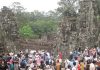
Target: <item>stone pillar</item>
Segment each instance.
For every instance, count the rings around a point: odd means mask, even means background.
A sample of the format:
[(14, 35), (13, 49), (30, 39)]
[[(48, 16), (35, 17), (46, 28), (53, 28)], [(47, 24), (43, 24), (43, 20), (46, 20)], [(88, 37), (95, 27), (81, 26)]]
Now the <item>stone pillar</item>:
[(78, 18), (79, 22), (79, 28), (78, 26), (79, 34), (79, 43), (80, 41), (79, 46), (82, 47), (93, 47), (98, 44), (95, 43), (99, 40), (98, 39), (97, 36), (98, 38), (98, 31), (97, 18), (96, 19), (97, 15), (96, 10), (97, 12), (96, 7), (96, 5), (95, 0), (82, 0), (84, 1), (80, 1), (80, 5), (79, 16), (79, 20)]

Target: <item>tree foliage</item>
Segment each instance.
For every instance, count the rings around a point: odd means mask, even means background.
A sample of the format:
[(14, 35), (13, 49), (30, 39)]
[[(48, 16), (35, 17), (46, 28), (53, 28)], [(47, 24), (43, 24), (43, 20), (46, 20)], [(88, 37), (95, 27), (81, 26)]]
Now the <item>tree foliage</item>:
[(34, 12), (29, 12), (25, 11), (25, 8), (18, 2), (14, 2), (10, 7), (16, 15), (17, 19), (17, 20), (19, 23), (19, 31), (20, 37), (22, 37), (26, 38), (24, 37), (29, 38), (40, 38), (45, 35), (46, 36), (50, 34), (51, 34), (56, 31), (57, 27), (58, 13), (55, 12), (57, 11), (42, 12), (41, 12), (37, 10), (33, 11)]
[(33, 36), (33, 32), (31, 27), (29, 25), (26, 25), (22, 26), (19, 30), (20, 37), (21, 36), (25, 38), (31, 38)]
[[(57, 18), (56, 14), (55, 13), (53, 12), (44, 13), (46, 12), (39, 12), (38, 10), (32, 11), (34, 12), (30, 12), (20, 11), (23, 9), (19, 9), (22, 8), (19, 6), (21, 6), (19, 2), (16, 6), (16, 2), (12, 5), (14, 5), (13, 9), (14, 7), (13, 11), (14, 9), (17, 13), (16, 12), (17, 19), (19, 22), (19, 32), (20, 36), (26, 38), (24, 37), (29, 38), (41, 38), (44, 34), (46, 37), (49, 33), (50, 34), (56, 30), (57, 26), (57, 21), (56, 23)], [(54, 14), (55, 14), (55, 16), (53, 16)], [(17, 6), (18, 8), (16, 8)]]
[(39, 35), (40, 38), (42, 35), (47, 35), (53, 33), (55, 31), (56, 31), (57, 26), (56, 22), (53, 21), (49, 19), (50, 20), (37, 20), (37, 21), (33, 23), (32, 28), (35, 34)]
[(78, 4), (78, 0), (62, 0), (58, 3), (59, 5), (59, 7), (57, 9), (59, 12), (60, 13), (65, 16), (68, 16), (75, 15), (79, 6)]

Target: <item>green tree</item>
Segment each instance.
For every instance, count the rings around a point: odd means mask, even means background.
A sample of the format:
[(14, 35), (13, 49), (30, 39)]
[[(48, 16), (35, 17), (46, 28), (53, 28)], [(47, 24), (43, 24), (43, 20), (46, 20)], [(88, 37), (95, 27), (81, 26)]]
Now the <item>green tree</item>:
[(14, 13), (18, 13), (18, 14), (25, 11), (25, 8), (22, 6), (20, 2), (13, 2), (11, 6), (10, 7), (13, 11)]
[(33, 37), (33, 33), (32, 29), (30, 25), (26, 25), (22, 26), (19, 30), (20, 37), (21, 36), (25, 38), (32, 38)]
[(29, 18), (31, 14), (29, 12), (25, 12), (25, 8), (22, 6), (20, 2), (13, 2), (11, 6), (10, 7), (12, 10), (16, 15), (16, 17), (19, 23), (19, 25), (20, 27), (20, 24), (27, 23), (28, 23), (30, 18)]
[(56, 31), (57, 29), (56, 30), (57, 26), (57, 23), (55, 21), (48, 19), (50, 20), (38, 20), (35, 22), (33, 24), (32, 28), (34, 33), (38, 35), (40, 39), (42, 35), (43, 37), (44, 35), (47, 36), (52, 33)]
[[(15, 2), (11, 5), (11, 9), (15, 12), (17, 19), (17, 20), (19, 23), (19, 32), (20, 36), (25, 38), (25, 37), (29, 38), (27, 37), (31, 38), (29, 37), (38, 38), (36, 37), (40, 38), (44, 35), (48, 35), (52, 33), (53, 32), (55, 32), (57, 27), (57, 23), (58, 13), (57, 13), (54, 11), (45, 12), (41, 12), (37, 10), (36, 10), (32, 12), (26, 12), (24, 7), (18, 2)], [(32, 30), (31, 28), (32, 26)]]
[(79, 2), (78, 0), (62, 0), (57, 4), (59, 4), (59, 8), (58, 6), (57, 11), (59, 11), (59, 13), (65, 16), (67, 15), (70, 16), (75, 15), (79, 7), (78, 1)]

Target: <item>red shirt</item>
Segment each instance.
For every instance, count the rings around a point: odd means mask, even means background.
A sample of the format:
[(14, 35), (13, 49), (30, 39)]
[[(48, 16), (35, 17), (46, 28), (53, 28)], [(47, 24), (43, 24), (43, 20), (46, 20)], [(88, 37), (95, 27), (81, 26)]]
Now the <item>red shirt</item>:
[(77, 69), (80, 70), (81, 70), (80, 64), (79, 63)]
[(62, 59), (62, 53), (60, 51), (59, 55), (59, 59)]

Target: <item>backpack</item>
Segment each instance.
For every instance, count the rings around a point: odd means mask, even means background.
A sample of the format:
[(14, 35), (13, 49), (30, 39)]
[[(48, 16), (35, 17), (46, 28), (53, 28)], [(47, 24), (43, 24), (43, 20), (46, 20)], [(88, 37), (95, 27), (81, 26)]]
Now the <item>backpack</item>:
[(26, 61), (27, 60), (23, 59), (20, 64), (21, 68), (25, 68), (26, 66)]

